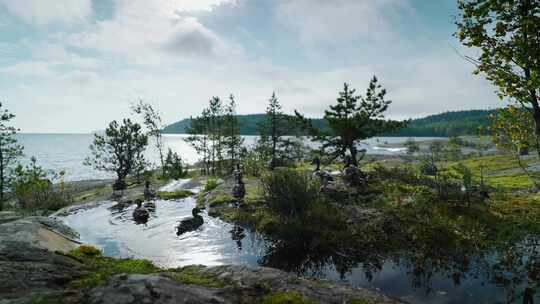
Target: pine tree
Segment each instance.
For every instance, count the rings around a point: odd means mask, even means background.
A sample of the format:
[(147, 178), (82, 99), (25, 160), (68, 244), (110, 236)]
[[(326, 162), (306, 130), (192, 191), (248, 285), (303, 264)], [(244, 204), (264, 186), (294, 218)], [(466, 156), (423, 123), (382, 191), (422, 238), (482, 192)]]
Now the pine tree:
[(290, 126), (286, 116), (282, 113), (282, 108), (274, 91), (269, 101), (266, 112), (265, 120), (258, 124), (257, 127), (261, 140), (261, 144), (268, 146), (270, 158), (270, 169), (273, 170), (277, 165), (279, 157), (279, 149), (285, 135), (289, 134), (288, 126)]
[(2, 103), (0, 103), (0, 210), (2, 210), (5, 197), (5, 193), (9, 180), (9, 171), (16, 162), (18, 158), (22, 156), (23, 151), (23, 147), (17, 143), (15, 136), (18, 131), (19, 130), (10, 125), (11, 120), (16, 116), (6, 109), (2, 109)]
[(240, 128), (238, 120), (236, 114), (236, 104), (234, 96), (231, 94), (229, 98), (229, 103), (226, 105), (225, 110), (224, 124), (225, 126), (225, 137), (226, 153), (231, 165), (230, 170), (233, 171), (238, 160), (241, 148), (243, 145), (244, 139), (240, 135)]
[(358, 149), (361, 141), (399, 128), (405, 126), (405, 122), (401, 122), (385, 120), (384, 113), (388, 108), (392, 101), (386, 99), (387, 92), (378, 82), (377, 78), (373, 77), (368, 86), (365, 97), (356, 95), (356, 91), (351, 88), (349, 84), (345, 83), (343, 91), (339, 93), (337, 100), (337, 104), (330, 106), (329, 110), (325, 111), (324, 119), (328, 127), (328, 131), (322, 131), (314, 127), (310, 120), (296, 111), (297, 119), (316, 141), (320, 141), (322, 145), (321, 149), (329, 153), (332, 159), (340, 158), (345, 159), (350, 156), (352, 163), (357, 166), (359, 159), (358, 155), (360, 151)]
[(224, 144), (224, 124), (223, 105), (221, 99), (218, 97), (213, 97), (210, 101), (208, 110), (209, 110), (211, 120), (210, 125), (209, 136), (211, 141), (212, 161), (212, 175), (221, 174), (222, 169), (222, 165), (224, 158), (223, 152)]

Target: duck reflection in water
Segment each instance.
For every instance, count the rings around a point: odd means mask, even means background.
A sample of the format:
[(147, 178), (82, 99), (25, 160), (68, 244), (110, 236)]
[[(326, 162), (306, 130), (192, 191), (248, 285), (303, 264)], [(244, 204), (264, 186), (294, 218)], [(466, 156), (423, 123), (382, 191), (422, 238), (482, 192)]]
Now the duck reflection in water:
[(230, 230), (231, 235), (231, 239), (236, 242), (236, 244), (239, 250), (241, 250), (243, 249), (242, 244), (242, 240), (246, 237), (245, 230), (245, 229), (237, 225), (235, 225), (232, 230)]

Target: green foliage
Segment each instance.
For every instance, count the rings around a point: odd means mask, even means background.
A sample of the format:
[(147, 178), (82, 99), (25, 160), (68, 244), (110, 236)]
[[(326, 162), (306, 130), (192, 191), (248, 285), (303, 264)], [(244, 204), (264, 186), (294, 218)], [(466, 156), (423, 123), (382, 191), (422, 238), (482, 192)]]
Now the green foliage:
[(299, 216), (304, 214), (311, 204), (313, 204), (319, 197), (319, 184), (311, 180), (310, 175), (307, 173), (285, 168), (279, 168), (262, 176), (261, 183), (264, 198), (267, 203), (269, 208), (278, 214), (285, 216)]
[(465, 111), (461, 111), (447, 112), (411, 120), (406, 128), (384, 134), (387, 136), (403, 136), (426, 137), (447, 137), (463, 135), (469, 135), (488, 134), (488, 128), (490, 124), (489, 116), (496, 112), (493, 110), (469, 110)]
[(224, 122), (225, 136), (224, 140), (225, 144), (225, 150), (226, 154), (231, 166), (230, 171), (232, 172), (235, 166), (239, 159), (244, 140), (240, 135), (240, 127), (239, 122), (237, 118), (236, 111), (236, 103), (233, 95), (231, 93), (229, 103), (225, 107)]
[(126, 188), (125, 180), (128, 175), (136, 175), (142, 172), (147, 165), (143, 153), (147, 146), (148, 142), (148, 136), (142, 132), (142, 127), (138, 124), (133, 122), (129, 119), (124, 119), (122, 126), (116, 121), (111, 122), (106, 130), (104, 135), (98, 134), (94, 134), (94, 141), (90, 147), (92, 155), (84, 160), (84, 164), (92, 167), (100, 171), (113, 172), (117, 175), (117, 181), (114, 186), (119, 190)]
[(170, 192), (162, 192), (164, 191), (157, 192), (157, 197), (161, 199), (168, 200), (181, 199), (195, 195), (194, 194), (194, 193), (188, 190), (176, 190), (178, 191)]
[(92, 257), (102, 256), (102, 251), (92, 246), (88, 245), (82, 245), (77, 248), (76, 253), (74, 252), (71, 253), (75, 255), (77, 254), (81, 256)]
[[(482, 134), (487, 135), (489, 132), (488, 128), (490, 124), (489, 116), (495, 113), (495, 110), (466, 110), (462, 111), (447, 112), (411, 120), (405, 128), (395, 131), (383, 133), (384, 136), (417, 137), (446, 137), (462, 135), (475, 135)], [(266, 114), (250, 114), (248, 115), (235, 115), (238, 122), (240, 135), (258, 135), (257, 125), (262, 121), (266, 120)], [(164, 133), (177, 134), (186, 134), (191, 124), (191, 119), (186, 119), (170, 125), (164, 128)], [(328, 126), (326, 120), (313, 118), (311, 121), (314, 127), (323, 132), (328, 131)], [(303, 132), (299, 132), (291, 126), (286, 135), (304, 134)], [(292, 121), (295, 117), (286, 115), (288, 121)]]
[(251, 149), (245, 149), (243, 154), (242, 161), (242, 166), (245, 174), (248, 175), (258, 177), (265, 171), (267, 167), (267, 163), (269, 160), (268, 152), (265, 145), (260, 145), (258, 141), (256, 146)]
[(163, 172), (165, 177), (173, 179), (180, 179), (186, 177), (188, 173), (188, 171), (185, 164), (182, 160), (178, 153), (174, 152), (169, 148), (167, 154), (164, 164), (164, 168)]
[(340, 157), (345, 160), (348, 152), (354, 165), (358, 165), (358, 146), (360, 141), (369, 138), (395, 130), (405, 126), (405, 122), (401, 122), (386, 120), (384, 114), (392, 102), (386, 99), (386, 91), (379, 83), (377, 78), (373, 77), (368, 86), (364, 97), (355, 95), (355, 91), (345, 82), (343, 91), (339, 93), (337, 100), (337, 104), (330, 107), (325, 113), (324, 119), (327, 121), (329, 132), (322, 132), (315, 128), (310, 120), (305, 118), (300, 113), (296, 112), (299, 123), (303, 125), (310, 133), (314, 139), (322, 143), (321, 150), (330, 154), (333, 159)]
[(184, 140), (195, 149), (199, 155), (203, 170), (205, 174), (221, 175), (227, 160), (231, 164), (231, 168), (238, 159), (243, 141), (239, 136), (238, 122), (235, 115), (236, 108), (236, 104), (233, 96), (231, 94), (230, 103), (224, 106), (219, 97), (214, 97), (210, 100), (208, 108), (204, 109), (200, 116), (190, 120), (190, 125), (186, 132), (191, 135)]
[(268, 154), (270, 162), (270, 169), (272, 170), (281, 164), (278, 163), (282, 160), (283, 152), (283, 146), (288, 145), (283, 137), (291, 132), (290, 126), (287, 122), (287, 117), (283, 114), (281, 106), (274, 91), (269, 101), (266, 113), (265, 120), (259, 123), (258, 130), (261, 138), (258, 144), (264, 147)]
[[(266, 114), (250, 114), (246, 115), (234, 115), (238, 123), (239, 131), (239, 135), (260, 135), (258, 126), (262, 123), (267, 120)], [(189, 130), (192, 123), (192, 119), (185, 119), (178, 122), (172, 124), (164, 128), (163, 132), (169, 134), (189, 134)], [(286, 118), (285, 123), (289, 124), (286, 135), (295, 135), (297, 130), (295, 130), (294, 126), (291, 122), (294, 120), (294, 116), (283, 114)], [(326, 122), (322, 119), (313, 119), (313, 123), (317, 128), (322, 130), (326, 129)]]
[(278, 292), (272, 293), (263, 298), (262, 304), (313, 304), (317, 302), (305, 299), (296, 291), (280, 291)]
[(156, 110), (150, 103), (146, 103), (142, 100), (132, 105), (132, 111), (136, 114), (140, 115), (143, 121), (143, 125), (146, 127), (148, 136), (154, 138), (155, 142), (155, 146), (158, 151), (163, 175), (165, 175), (165, 167), (164, 150), (161, 131), (163, 127), (161, 116), (158, 110)]
[(217, 188), (219, 184), (218, 180), (214, 178), (210, 178), (206, 180), (204, 188), (204, 191), (207, 192), (211, 191)]
[(407, 139), (404, 145), (406, 148), (407, 149), (406, 152), (408, 156), (413, 156), (420, 151), (420, 147), (417, 143), (413, 138), (408, 138), (410, 139)]
[(8, 110), (2, 107), (2, 103), (0, 103), (0, 211), (2, 210), (5, 197), (5, 192), (8, 185), (10, 177), (9, 174), (10, 171), (16, 163), (18, 158), (22, 157), (23, 147), (17, 143), (15, 136), (18, 130), (14, 127), (10, 125), (10, 121), (16, 117)]
[(509, 97), (527, 107), (535, 123), (535, 134), (538, 139), (540, 135), (540, 108), (538, 103), (540, 99), (540, 13), (540, 2), (533, 0), (514, 1), (510, 2), (486, 0), (459, 0), (459, 7), (461, 12), (457, 22), (458, 30), (455, 35), (465, 46), (480, 50), (477, 58), (465, 57), (477, 66), (475, 73), (483, 73), (486, 78), (499, 88), (499, 98)]
[(50, 179), (55, 177), (53, 173), (48, 172), (38, 165), (36, 158), (32, 157), (30, 162), (27, 166), (18, 165), (14, 170), (10, 186), (13, 193), (18, 202), (23, 209), (38, 210), (36, 209), (55, 211), (68, 205), (71, 203), (71, 199), (58, 189), (54, 187)]

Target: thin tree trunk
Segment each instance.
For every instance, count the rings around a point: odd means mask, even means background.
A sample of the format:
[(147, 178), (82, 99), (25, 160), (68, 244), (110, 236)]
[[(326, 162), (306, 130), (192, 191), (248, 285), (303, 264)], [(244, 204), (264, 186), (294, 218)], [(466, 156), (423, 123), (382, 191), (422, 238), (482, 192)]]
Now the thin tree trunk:
[(538, 99), (534, 91), (531, 92), (532, 98), (533, 113), (533, 117), (535, 124), (535, 131), (537, 146), (536, 148), (539, 159), (540, 157), (540, 147), (538, 144), (540, 141), (540, 107), (538, 103)]

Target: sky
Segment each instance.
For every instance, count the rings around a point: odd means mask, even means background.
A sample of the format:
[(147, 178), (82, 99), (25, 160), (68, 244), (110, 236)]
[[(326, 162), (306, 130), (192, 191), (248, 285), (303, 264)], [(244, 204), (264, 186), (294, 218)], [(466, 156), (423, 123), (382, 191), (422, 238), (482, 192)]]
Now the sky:
[(321, 117), (328, 106), (334, 102), (345, 81), (362, 94), (373, 75), (377, 76), (393, 102), (387, 116), (395, 119), (414, 118), (450, 110), (482, 109), (500, 106), (494, 87), (482, 77), (471, 75), (474, 68), (457, 54), (476, 55), (474, 50), (466, 50), (452, 35), (455, 30), (454, 19), (457, 14), (457, 0), (55, 0), (0, 0), (0, 101), (17, 116), (15, 123), (25, 133), (84, 133), (103, 129), (112, 120), (129, 117), (129, 104), (141, 99), (157, 106), (167, 124), (199, 114), (213, 95), (226, 99), (231, 93), (236, 96), (239, 114), (262, 113), (268, 99), (275, 90), (285, 112), (292, 113), (295, 109), (312, 117)]

